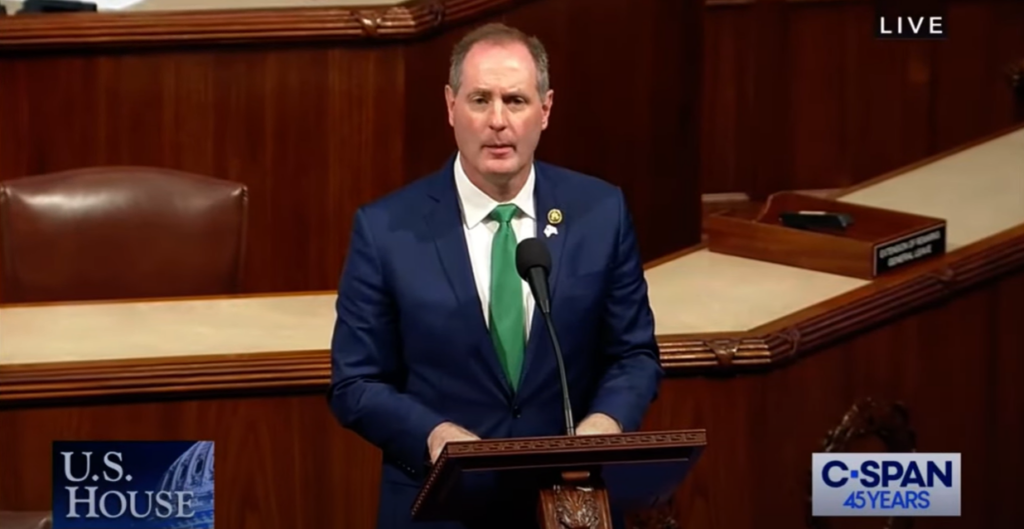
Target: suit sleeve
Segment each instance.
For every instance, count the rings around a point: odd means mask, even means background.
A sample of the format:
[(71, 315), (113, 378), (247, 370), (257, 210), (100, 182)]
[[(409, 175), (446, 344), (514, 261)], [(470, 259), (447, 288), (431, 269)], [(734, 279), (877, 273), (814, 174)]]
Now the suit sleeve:
[(339, 286), (336, 307), (336, 318), (331, 349), (332, 379), (329, 400), (332, 411), (341, 424), (381, 449), (385, 458), (395, 462), (416, 477), (423, 471), (428, 455), (427, 438), (434, 427), (444, 421), (442, 417), (410, 396), (399, 391), (405, 374), (405, 367), (401, 358), (397, 308), (386, 281), (365, 212), (361, 209), (356, 213), (350, 246)]
[(600, 381), (589, 413), (604, 413), (617, 421), (625, 432), (638, 430), (649, 405), (656, 398), (659, 384), (663, 376), (655, 334), (653, 314), (649, 304), (648, 291), (631, 217), (620, 190), (617, 194), (618, 229), (604, 316), (603, 352), (608, 367)]

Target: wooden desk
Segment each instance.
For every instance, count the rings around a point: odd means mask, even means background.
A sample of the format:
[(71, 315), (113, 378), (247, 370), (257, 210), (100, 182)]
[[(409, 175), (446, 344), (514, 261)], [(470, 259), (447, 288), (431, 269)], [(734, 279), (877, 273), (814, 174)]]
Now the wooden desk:
[[(48, 305), (0, 308), (0, 365), (36, 363), (277, 352), (320, 351), (328, 349), (333, 324), (335, 292), (324, 292), (203, 299)], [(751, 331), (802, 310), (857, 291), (872, 292), (868, 281), (720, 254), (698, 247), (648, 267), (646, 273), (659, 336)], [(1016, 131), (865, 186), (840, 197), (843, 201), (942, 218), (949, 222), (948, 247), (951, 254), (1024, 225), (1024, 127)]]
[[(842, 196), (842, 200), (947, 218), (950, 254), (874, 281), (857, 280), (691, 249), (647, 268), (664, 363), (671, 373), (644, 428), (707, 428), (710, 441), (705, 457), (678, 496), (674, 516), (686, 527), (737, 528), (800, 527), (804, 522), (810, 453), (821, 448), (829, 431), (856, 432), (870, 414), (902, 431), (900, 409), (910, 410), (905, 432), (915, 431), (918, 451), (961, 451), (964, 455), (964, 527), (1016, 527), (1017, 476), (1024, 472), (1024, 434), (1022, 381), (1024, 372), (1024, 206), (1024, 128), (880, 179)], [(218, 524), (223, 527), (373, 527), (380, 454), (333, 422), (324, 399), (328, 377), (334, 296), (333, 292), (272, 296), (3, 307), (0, 318), (0, 508), (44, 509), (49, 507), (49, 440), (82, 438), (213, 439), (218, 442)], [(854, 437), (847, 448), (877, 447), (877, 441)]]

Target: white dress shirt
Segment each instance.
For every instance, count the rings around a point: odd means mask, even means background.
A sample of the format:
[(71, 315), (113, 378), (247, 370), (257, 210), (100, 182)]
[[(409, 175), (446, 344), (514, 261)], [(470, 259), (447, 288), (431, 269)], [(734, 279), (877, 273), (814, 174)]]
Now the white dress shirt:
[[(461, 164), (461, 155), (457, 155), (454, 165), (455, 181), (461, 209), (466, 240), (475, 281), (485, 321), (489, 325), (489, 310), (491, 249), (494, 235), (500, 224), (488, 216), (499, 203), (471, 183)], [(526, 183), (517, 196), (508, 202), (516, 205), (519, 210), (511, 222), (517, 241), (536, 236), (536, 218), (534, 200), (535, 171), (532, 166)], [(534, 307), (534, 301), (528, 282), (522, 281), (525, 328), (526, 336), (529, 337)]]

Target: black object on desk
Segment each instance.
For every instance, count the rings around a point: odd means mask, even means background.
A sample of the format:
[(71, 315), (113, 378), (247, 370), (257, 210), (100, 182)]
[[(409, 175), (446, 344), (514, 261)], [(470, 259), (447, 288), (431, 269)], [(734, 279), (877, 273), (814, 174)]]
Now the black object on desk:
[(790, 228), (817, 231), (842, 231), (853, 224), (853, 218), (850, 214), (822, 211), (803, 211), (782, 212), (779, 216), (782, 225)]
[(26, 0), (18, 14), (37, 13), (64, 12), (97, 12), (97, 5), (94, 3), (90, 3), (67, 0)]

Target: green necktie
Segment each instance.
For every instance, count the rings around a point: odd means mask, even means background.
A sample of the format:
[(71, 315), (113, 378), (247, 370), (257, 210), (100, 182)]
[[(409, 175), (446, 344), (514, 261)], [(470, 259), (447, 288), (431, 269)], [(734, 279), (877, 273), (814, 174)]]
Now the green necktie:
[(510, 221), (519, 208), (512, 204), (498, 205), (489, 216), (500, 224), (493, 238), (491, 256), (490, 303), (490, 333), (502, 364), (513, 389), (517, 388), (523, 361), (525, 337), (524, 311), (521, 279), (516, 269), (515, 260), (517, 241)]

